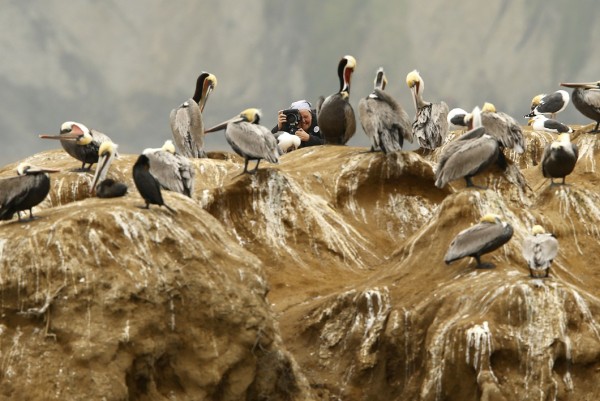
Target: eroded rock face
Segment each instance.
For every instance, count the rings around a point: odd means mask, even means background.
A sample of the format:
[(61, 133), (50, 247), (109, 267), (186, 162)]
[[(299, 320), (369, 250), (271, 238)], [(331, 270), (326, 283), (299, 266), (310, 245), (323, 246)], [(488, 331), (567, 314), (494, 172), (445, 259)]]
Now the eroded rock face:
[[(108, 175), (130, 185), (127, 197), (109, 201), (88, 197), (92, 173), (69, 171), (79, 165), (58, 151), (32, 155), (31, 162), (65, 170), (52, 176), (52, 194), (34, 212), (40, 219), (23, 223), (13, 221), (0, 224), (0, 367), (0, 392), (6, 400), (22, 394), (33, 399), (211, 399), (432, 400), (575, 400), (599, 398), (600, 335), (597, 263), (600, 255), (600, 217), (597, 168), (597, 138), (577, 131), (571, 138), (580, 148), (580, 159), (566, 186), (549, 186), (538, 165), (544, 147), (553, 136), (526, 130), (527, 152), (509, 156), (506, 170), (495, 167), (474, 180), (487, 189), (466, 188), (460, 179), (440, 190), (433, 186), (437, 153), (398, 152), (386, 155), (349, 147), (325, 146), (301, 149), (282, 156), (279, 165), (262, 164), (257, 174), (238, 176), (243, 166), (239, 158), (222, 156), (193, 161), (197, 169), (194, 199), (164, 192), (165, 200), (178, 214), (153, 206), (146, 211), (130, 177), (136, 155), (122, 155)], [(445, 266), (443, 258), (454, 236), (488, 213), (498, 214), (514, 228), (513, 238), (501, 248), (482, 257), (496, 268), (477, 271), (469, 257)], [(555, 234), (561, 246), (548, 279), (531, 279), (520, 245), (535, 223)], [(1, 177), (13, 175), (13, 165), (0, 170)]]

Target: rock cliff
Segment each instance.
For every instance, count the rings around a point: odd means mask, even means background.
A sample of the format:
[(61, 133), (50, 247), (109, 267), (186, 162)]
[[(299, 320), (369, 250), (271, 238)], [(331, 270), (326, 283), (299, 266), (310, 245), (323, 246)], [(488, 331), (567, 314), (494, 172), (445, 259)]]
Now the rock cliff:
[[(197, 169), (194, 199), (163, 191), (165, 200), (177, 213), (153, 206), (146, 211), (130, 177), (136, 155), (120, 155), (108, 175), (130, 185), (127, 197), (110, 200), (88, 197), (92, 174), (73, 171), (80, 165), (61, 150), (38, 153), (27, 161), (63, 170), (52, 175), (51, 195), (33, 211), (39, 218), (19, 224), (16, 220), (0, 223), (0, 399), (213, 400), (515, 400), (588, 400), (600, 398), (600, 324), (596, 321), (600, 308), (598, 263), (600, 230), (596, 137), (579, 130), (571, 138), (580, 148), (580, 159), (566, 186), (549, 186), (539, 167), (543, 146), (553, 139), (550, 135), (525, 130), (528, 148), (524, 155), (509, 154), (506, 172), (496, 168), (473, 180), (488, 189), (467, 189), (460, 180), (441, 190), (433, 186), (436, 154), (423, 155), (418, 152), (368, 153), (365, 148), (326, 146), (298, 150), (283, 156), (279, 165), (263, 164), (256, 175), (239, 175), (243, 165), (236, 155), (212, 152), (209, 159), (193, 161)], [(483, 258), (496, 264), (494, 269), (476, 270), (468, 257), (447, 266), (442, 259), (454, 235), (491, 211), (513, 225), (514, 235), (508, 244)], [(548, 279), (531, 279), (521, 252), (521, 242), (535, 223), (555, 234), (561, 247)], [(1, 168), (0, 177), (14, 176), (15, 163)]]

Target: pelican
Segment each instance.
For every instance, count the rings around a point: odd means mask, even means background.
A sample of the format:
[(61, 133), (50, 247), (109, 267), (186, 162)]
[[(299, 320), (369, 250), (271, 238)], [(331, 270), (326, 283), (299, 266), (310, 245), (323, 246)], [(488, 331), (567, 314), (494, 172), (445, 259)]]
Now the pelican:
[(550, 118), (554, 119), (558, 113), (564, 110), (567, 106), (570, 100), (570, 97), (567, 91), (563, 90), (559, 90), (549, 95), (538, 95), (532, 99), (532, 103), (531, 112), (523, 117), (534, 117), (535, 115), (550, 114)]
[(472, 177), (484, 171), (490, 166), (498, 160), (500, 151), (498, 141), (487, 133), (486, 128), (481, 127), (480, 112), (477, 106), (472, 113), (475, 128), (450, 143), (444, 148), (436, 169), (436, 176), (435, 187), (442, 188), (449, 182), (461, 178), (465, 179), (467, 187), (473, 187)]
[[(81, 170), (89, 170), (93, 164), (98, 162), (98, 153), (101, 143), (112, 140), (107, 135), (95, 130), (91, 130), (84, 125), (77, 122), (68, 121), (61, 124), (60, 135), (49, 135), (43, 134), (38, 137), (45, 139), (58, 139), (66, 152), (76, 159), (82, 162)], [(84, 166), (89, 163), (87, 169)]]
[(532, 234), (525, 238), (522, 245), (522, 253), (529, 266), (531, 278), (541, 278), (548, 277), (550, 265), (551, 265), (558, 252), (558, 240), (550, 233), (546, 233), (545, 229), (539, 225), (535, 225), (532, 229)]
[(413, 95), (413, 99), (416, 110), (416, 114), (415, 119), (412, 125), (413, 135), (417, 137), (419, 143), (422, 148), (432, 150), (440, 146), (444, 143), (448, 130), (448, 123), (447, 119), (448, 111), (448, 107), (445, 102), (435, 103), (428, 102), (423, 100), (422, 95), (424, 88), (424, 82), (416, 69), (407, 75), (406, 82)]
[(138, 191), (146, 203), (144, 208), (149, 209), (149, 204), (155, 204), (160, 206), (164, 206), (173, 213), (177, 212), (164, 203), (161, 192), (161, 186), (154, 176), (150, 172), (150, 163), (148, 157), (141, 153), (133, 167), (133, 180)]
[(126, 193), (128, 188), (126, 184), (117, 182), (112, 179), (105, 179), (107, 173), (116, 153), (118, 146), (111, 141), (108, 141), (101, 144), (98, 152), (99, 156), (97, 167), (90, 188), (90, 194), (95, 192), (97, 197), (102, 198), (110, 198), (124, 196)]
[(167, 140), (161, 148), (147, 148), (142, 152), (149, 160), (150, 172), (157, 180), (160, 184), (162, 188), (192, 197), (194, 192), (194, 183), (195, 171), (194, 166), (188, 158), (176, 153), (175, 148), (171, 140)]
[(585, 83), (561, 83), (561, 86), (574, 88), (571, 96), (575, 108), (585, 116), (595, 121), (596, 125), (594, 129), (588, 133), (596, 133), (600, 132), (599, 125), (600, 127), (600, 91), (597, 90), (600, 88), (600, 81), (595, 82)]
[(25, 162), (18, 164), (17, 171), (18, 176), (0, 180), (0, 220), (10, 220), (16, 212), (20, 222), (21, 220), (20, 211), (29, 210), (30, 219), (33, 219), (32, 208), (42, 202), (48, 194), (50, 189), (50, 179), (47, 173), (60, 171), (58, 170), (33, 166)]
[[(277, 141), (269, 129), (259, 124), (261, 113), (259, 109), (251, 108), (245, 110), (237, 116), (230, 119), (207, 130), (207, 133), (225, 129), (225, 136), (228, 143), (236, 153), (244, 158), (245, 162), (242, 174), (247, 173), (253, 174), (257, 171), (260, 161), (264, 159), (271, 163), (278, 163), (279, 159), (279, 149)], [(249, 172), (247, 168), (249, 160), (257, 160), (255, 168)]]
[(557, 121), (552, 119), (550, 119), (543, 115), (536, 115), (528, 121), (528, 125), (531, 125), (535, 131), (543, 131), (557, 134), (564, 133), (571, 133), (573, 132), (572, 128)]
[(513, 234), (513, 229), (511, 225), (505, 222), (502, 222), (499, 216), (492, 214), (487, 214), (481, 218), (479, 223), (462, 231), (453, 239), (445, 256), (444, 263), (449, 264), (456, 260), (469, 256), (475, 258), (477, 263), (477, 268), (491, 268), (495, 266), (490, 263), (481, 263), (481, 255), (494, 251), (509, 241)]
[(447, 120), (450, 128), (454, 130), (460, 129), (467, 126), (465, 120), (465, 116), (469, 113), (461, 108), (454, 108), (450, 110), (447, 116)]
[(569, 133), (562, 133), (558, 136), (557, 140), (547, 145), (542, 156), (541, 165), (543, 176), (551, 179), (551, 186), (555, 184), (553, 180), (555, 178), (562, 178), (562, 184), (565, 185), (565, 177), (573, 171), (578, 158), (578, 149), (577, 145), (570, 142), (570, 137)]
[(384, 91), (387, 81), (383, 68), (381, 66), (376, 73), (373, 92), (366, 97), (361, 99), (358, 106), (359, 112), (359, 118), (364, 131), (371, 141), (371, 150), (381, 149), (385, 153), (401, 150), (403, 145), (404, 140), (412, 141), (412, 131), (410, 122), (407, 114), (394, 98)]
[(202, 114), (207, 100), (210, 94), (217, 84), (217, 80), (214, 75), (206, 72), (202, 72), (197, 79), (195, 92), (192, 98), (187, 100), (177, 108), (172, 110), (170, 114), (170, 124), (174, 140), (179, 151), (184, 156), (194, 158), (205, 158), (206, 154), (204, 147), (204, 130)]
[(354, 111), (349, 102), (349, 98), (352, 74), (356, 66), (356, 61), (354, 57), (347, 55), (340, 60), (338, 67), (338, 73), (340, 84), (340, 91), (324, 99), (320, 98), (317, 107), (317, 119), (326, 144), (346, 144), (354, 134), (356, 129), (356, 123)]
[(505, 148), (514, 150), (517, 153), (523, 153), (525, 144), (521, 127), (519, 123), (514, 118), (507, 114), (502, 112), (497, 112), (494, 105), (486, 102), (483, 106), (481, 115), (482, 123), (490, 135), (497, 139), (501, 146)]
[(282, 131), (276, 135), (277, 141), (282, 154), (284, 154), (299, 148), (301, 144), (301, 141), (299, 137), (291, 134), (287, 132)]

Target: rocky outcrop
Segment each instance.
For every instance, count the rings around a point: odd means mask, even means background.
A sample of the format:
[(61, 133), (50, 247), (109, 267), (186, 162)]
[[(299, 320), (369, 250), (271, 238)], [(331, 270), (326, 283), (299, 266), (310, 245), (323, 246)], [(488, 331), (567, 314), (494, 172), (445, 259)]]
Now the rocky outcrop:
[[(509, 155), (506, 171), (496, 167), (474, 180), (488, 189), (466, 188), (459, 179), (443, 189), (434, 188), (435, 156), (403, 151), (386, 155), (349, 147), (329, 146), (301, 149), (283, 156), (279, 165), (263, 164), (256, 175), (239, 175), (243, 166), (238, 158), (220, 154), (194, 162), (197, 169), (194, 198), (164, 192), (165, 200), (177, 213), (153, 206), (147, 211), (130, 178), (134, 155), (123, 155), (113, 163), (112, 177), (129, 184), (128, 196), (113, 201), (88, 197), (92, 174), (73, 171), (79, 164), (58, 150), (32, 155), (30, 162), (64, 170), (52, 175), (52, 191), (36, 211), (36, 221), (0, 223), (0, 397), (25, 399), (190, 400), (342, 399), (347, 400), (575, 400), (599, 398), (600, 391), (595, 384), (600, 366), (599, 279), (595, 272), (600, 238), (596, 163), (598, 152), (597, 138), (579, 131), (572, 136), (580, 149), (580, 159), (566, 186), (550, 186), (538, 167), (542, 149), (552, 136), (526, 130), (528, 149), (523, 155)], [(477, 271), (469, 258), (445, 266), (443, 259), (452, 237), (487, 213), (497, 213), (514, 227), (514, 236), (505, 246), (483, 257), (496, 268)], [(561, 246), (548, 279), (531, 279), (520, 245), (535, 223), (555, 234)], [(1, 169), (1, 177), (13, 175), (15, 164)]]

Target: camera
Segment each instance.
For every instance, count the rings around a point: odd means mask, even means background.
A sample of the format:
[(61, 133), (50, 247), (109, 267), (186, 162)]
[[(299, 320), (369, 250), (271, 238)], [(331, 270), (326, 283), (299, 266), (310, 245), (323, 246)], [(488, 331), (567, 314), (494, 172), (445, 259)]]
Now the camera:
[(301, 119), (301, 115), (297, 109), (286, 109), (281, 112), (286, 116), (286, 125), (288, 129), (283, 129), (293, 135), (298, 130)]

